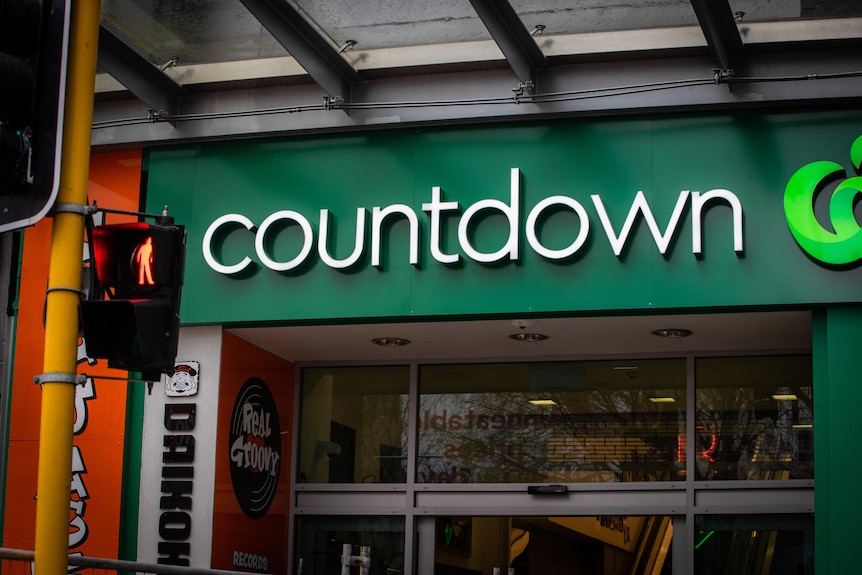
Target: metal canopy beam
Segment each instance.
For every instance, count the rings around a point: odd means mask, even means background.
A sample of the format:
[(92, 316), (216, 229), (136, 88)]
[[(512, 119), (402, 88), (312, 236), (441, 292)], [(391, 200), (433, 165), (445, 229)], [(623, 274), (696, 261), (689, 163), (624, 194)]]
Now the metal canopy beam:
[(98, 66), (108, 73), (153, 110), (158, 115), (166, 116), (171, 124), (176, 123), (171, 119), (179, 114), (179, 99), (188, 95), (187, 91), (138, 54), (104, 27), (100, 27), (98, 45)]
[(256, 0), (241, 0), (246, 7), (331, 98), (342, 98), (345, 103), (350, 101), (350, 85), (355, 82), (362, 82), (363, 78), (351, 65), (347, 63), (334, 47), (323, 37), (286, 1)]
[(691, 3), (708, 44), (713, 54), (717, 57), (721, 70), (726, 71), (732, 70), (734, 60), (743, 54), (743, 44), (734, 15), (727, 0), (691, 0)]
[(549, 67), (549, 63), (531, 35), (524, 26), (517, 14), (507, 0), (470, 0), (474, 9), (503, 53), (512, 69), (520, 81), (525, 84), (531, 82), (535, 83), (537, 70)]
[(92, 146), (103, 148), (298, 134), (316, 131), (353, 133), (376, 127), (393, 129), (425, 125), (590, 116), (642, 115), (696, 111), (772, 109), (793, 105), (846, 108), (862, 104), (862, 75), (858, 74), (859, 52), (855, 42), (840, 46), (788, 46), (787, 50), (756, 51), (745, 57), (745, 76), (726, 79), (716, 86), (710, 66), (716, 65), (713, 55), (682, 53), (678, 58), (659, 53), (655, 57), (555, 65), (541, 75), (542, 90), (553, 96), (515, 99), (512, 92), (512, 72), (506, 68), (484, 68), (405, 76), (380, 76), (354, 86), (350, 113), (323, 107), (318, 84), (310, 83), (250, 87), (227, 82), (223, 88), (196, 91), (182, 102), (184, 119), (175, 130), (164, 122), (146, 122), (147, 108), (139, 99), (99, 98), (95, 102)]

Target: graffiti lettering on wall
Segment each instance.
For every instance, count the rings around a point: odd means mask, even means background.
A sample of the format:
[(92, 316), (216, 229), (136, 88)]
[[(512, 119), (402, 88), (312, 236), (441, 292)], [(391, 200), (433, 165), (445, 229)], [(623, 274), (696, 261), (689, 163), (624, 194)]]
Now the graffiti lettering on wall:
[[(89, 534), (89, 528), (86, 521), (86, 502), (90, 496), (83, 477), (87, 472), (84, 456), (81, 449), (78, 445), (73, 445), (72, 452), (72, 469), (70, 499), (69, 546), (70, 551), (76, 549), (86, 542)], [(89, 419), (87, 402), (96, 398), (95, 385), (92, 378), (87, 378), (84, 384), (75, 387), (75, 415), (73, 433), (76, 437), (86, 430)], [(86, 361), (93, 362), (86, 357), (85, 347), (82, 341), (78, 347), (78, 364)], [(82, 553), (72, 553), (71, 556), (80, 556)]]
[[(73, 445), (72, 452), (72, 469), (70, 499), (69, 543), (68, 548), (73, 551), (85, 543), (89, 534), (89, 528), (86, 519), (86, 503), (90, 496), (83, 477), (87, 472), (84, 456), (79, 445)], [(89, 411), (87, 402), (96, 398), (95, 384), (92, 377), (88, 377), (83, 385), (75, 386), (75, 413), (73, 429), (73, 436), (79, 436), (86, 431), (89, 420)], [(77, 350), (77, 364), (86, 363), (90, 365), (95, 365), (96, 361), (88, 357), (85, 340), (81, 339), (78, 343)], [(89, 245), (85, 243), (82, 262), (85, 266), (90, 263), (89, 252)], [(97, 219), (101, 224), (102, 214), (98, 214)], [(72, 553), (71, 556), (81, 556), (83, 553)]]
[(165, 405), (164, 426), (167, 432), (164, 436), (163, 444), (165, 449), (162, 456), (162, 474), (160, 506), (158, 554), (157, 562), (161, 564), (189, 566), (191, 526), (191, 516), (194, 469), (195, 439), (191, 433), (195, 427), (196, 404), (175, 404), (169, 403)]

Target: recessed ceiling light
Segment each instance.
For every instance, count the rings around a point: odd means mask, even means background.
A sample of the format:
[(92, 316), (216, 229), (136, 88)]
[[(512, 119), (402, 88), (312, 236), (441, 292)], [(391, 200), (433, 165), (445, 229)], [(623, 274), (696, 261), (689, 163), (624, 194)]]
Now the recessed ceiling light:
[(659, 329), (652, 331), (652, 334), (660, 337), (669, 338), (683, 338), (692, 335), (691, 331), (686, 329), (672, 328), (666, 328), (664, 329)]
[(543, 334), (526, 332), (520, 332), (509, 335), (509, 339), (510, 338), (517, 341), (526, 342), (535, 342), (542, 341), (548, 339), (548, 336)]
[(794, 429), (813, 429), (813, 424), (793, 424), (792, 427)]
[(671, 397), (650, 397), (647, 399), (651, 402), (656, 403), (673, 403), (675, 402), (675, 398)]
[(782, 401), (794, 401), (799, 398), (794, 394), (774, 394), (770, 396), (773, 400)]
[(410, 342), (410, 340), (398, 337), (382, 337), (378, 338), (374, 338), (372, 341), (374, 344), (385, 347), (400, 347), (408, 345)]
[(535, 400), (529, 400), (529, 403), (535, 405), (544, 406), (557, 405), (555, 401), (550, 399), (539, 399)]

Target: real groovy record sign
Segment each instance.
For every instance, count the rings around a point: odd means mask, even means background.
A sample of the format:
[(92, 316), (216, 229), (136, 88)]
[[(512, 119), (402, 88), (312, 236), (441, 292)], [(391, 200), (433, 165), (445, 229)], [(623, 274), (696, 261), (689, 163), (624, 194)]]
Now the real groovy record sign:
[(279, 477), (281, 458), (281, 440), (278, 415), (274, 399), (265, 382), (254, 377), (246, 381), (239, 392), (232, 411), (230, 430), (230, 474), (235, 495), (243, 512), (251, 518), (260, 518), (267, 512), (276, 494)]

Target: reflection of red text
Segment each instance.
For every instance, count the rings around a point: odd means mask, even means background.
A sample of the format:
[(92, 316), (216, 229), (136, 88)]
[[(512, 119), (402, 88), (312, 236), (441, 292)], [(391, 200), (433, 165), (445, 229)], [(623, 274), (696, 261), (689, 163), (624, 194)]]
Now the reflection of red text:
[(481, 442), (477, 443), (463, 443), (457, 444), (449, 443), (444, 446), (444, 457), (448, 459), (456, 459), (473, 462), (504, 459), (510, 461), (521, 462), (523, 459), (523, 445), (519, 444), (492, 442)]
[(715, 462), (713, 456), (718, 446), (718, 437), (714, 434), (709, 437), (710, 445), (705, 450), (697, 451), (696, 456), (699, 458), (704, 459), (710, 462)]
[[(418, 473), (423, 483), (464, 483), (476, 481), (473, 471), (478, 471), (480, 474), (492, 467), (507, 467), (513, 464), (518, 466), (523, 463), (524, 455), (524, 446), (520, 444), (501, 442), (475, 442), (448, 443), (443, 446), (443, 458), (448, 461), (438, 465), (433, 464), (420, 466)], [(459, 464), (452, 463), (453, 460)]]
[(521, 429), (532, 428), (545, 429), (548, 423), (551, 423), (547, 414), (477, 414), (471, 408), (464, 414), (449, 414), (445, 408), (441, 413), (432, 415), (429, 410), (425, 410), (420, 421), (423, 431), (432, 430), (438, 431), (479, 430)]
[(444, 469), (439, 471), (427, 470), (423, 470), (419, 472), (422, 482), (427, 483), (466, 483), (471, 482), (470, 471), (455, 465), (451, 465)]

